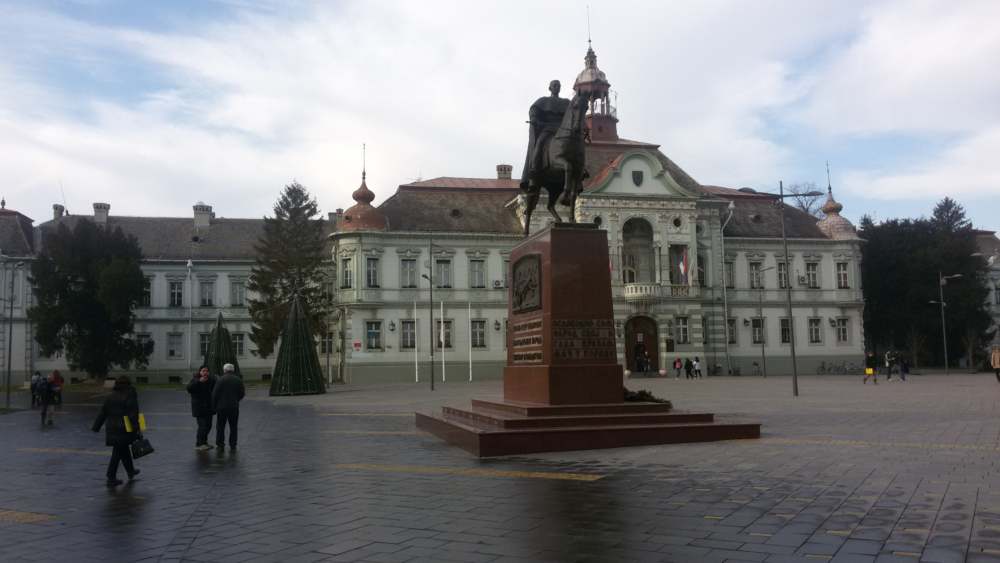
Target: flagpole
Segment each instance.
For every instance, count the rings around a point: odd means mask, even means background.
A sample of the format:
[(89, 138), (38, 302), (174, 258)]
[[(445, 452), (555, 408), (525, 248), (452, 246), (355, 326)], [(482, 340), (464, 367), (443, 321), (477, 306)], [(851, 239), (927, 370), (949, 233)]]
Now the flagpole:
[(419, 384), (419, 348), (417, 303), (415, 299), (413, 306), (413, 315), (414, 319), (413, 323), (414, 329), (414, 358), (415, 382)]
[(442, 382), (446, 382), (446, 375), (445, 352), (446, 347), (445, 338), (445, 323), (443, 303), (443, 298), (440, 303), (440, 318), (441, 320), (440, 339), (442, 351), (441, 352), (442, 374)]
[(472, 354), (472, 329), (471, 306), (471, 300), (468, 303), (468, 321), (469, 343), (468, 351), (469, 355), (469, 382), (473, 381)]

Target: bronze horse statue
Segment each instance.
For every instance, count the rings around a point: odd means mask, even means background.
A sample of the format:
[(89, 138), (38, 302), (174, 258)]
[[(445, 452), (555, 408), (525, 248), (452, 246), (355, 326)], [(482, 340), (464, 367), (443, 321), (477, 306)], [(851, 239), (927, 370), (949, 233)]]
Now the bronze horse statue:
[(529, 175), (526, 189), (522, 190), (526, 205), (524, 221), (524, 236), (529, 235), (531, 216), (538, 202), (542, 188), (546, 189), (548, 196), (547, 208), (558, 224), (564, 222), (554, 207), (557, 202), (569, 207), (569, 223), (575, 223), (575, 203), (578, 195), (582, 190), (582, 182), (588, 175), (585, 169), (585, 115), (588, 108), (588, 97), (576, 93), (570, 101), (557, 131), (544, 147), (542, 159), (543, 165), (540, 170), (533, 170)]

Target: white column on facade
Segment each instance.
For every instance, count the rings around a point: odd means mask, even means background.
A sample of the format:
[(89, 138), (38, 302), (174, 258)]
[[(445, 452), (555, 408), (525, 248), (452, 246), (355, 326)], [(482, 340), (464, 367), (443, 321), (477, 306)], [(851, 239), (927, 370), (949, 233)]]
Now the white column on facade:
[(444, 315), (443, 298), (440, 303), (440, 327), (439, 336), (441, 348), (442, 382), (446, 382), (446, 375), (445, 352), (446, 347), (445, 334), (445, 319)]
[(469, 381), (471, 382), (473, 379), (472, 350), (472, 331), (471, 300), (468, 303), (468, 330), (469, 334), (468, 343), (469, 371)]
[(417, 301), (415, 300), (413, 304), (414, 344), (414, 368), (415, 382), (419, 383), (419, 345), (418, 316)]

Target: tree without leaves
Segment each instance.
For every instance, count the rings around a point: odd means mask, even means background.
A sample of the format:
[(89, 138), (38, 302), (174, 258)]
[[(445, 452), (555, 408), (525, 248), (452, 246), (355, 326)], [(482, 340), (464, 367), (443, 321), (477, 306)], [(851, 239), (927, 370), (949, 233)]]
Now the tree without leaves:
[(790, 198), (793, 206), (804, 212), (817, 217), (821, 217), (822, 196), (811, 196), (801, 195), (812, 191), (816, 191), (816, 185), (812, 182), (802, 182), (788, 185), (786, 189), (788, 193), (793, 194)]
[(92, 376), (105, 377), (114, 365), (126, 368), (147, 363), (152, 343), (144, 347), (131, 338), (135, 322), (134, 308), (142, 297), (145, 279), (140, 266), (142, 255), (138, 242), (131, 236), (126, 237), (119, 228), (110, 232), (87, 220), (77, 221), (72, 231), (63, 223), (56, 230), (44, 233), (43, 249), (30, 270), (36, 303), (27, 314), (36, 327), (35, 338), (45, 356), (64, 350), (71, 369), (80, 369)]
[(313, 335), (324, 332), (325, 320), (332, 310), (331, 298), (322, 290), (327, 277), (324, 264), (328, 259), (323, 220), (317, 219), (319, 212), (316, 202), (302, 185), (293, 182), (285, 187), (274, 208), (274, 218), (264, 218), (264, 233), (255, 246), (256, 262), (248, 282), (248, 288), (254, 295), (248, 298), (248, 307), (253, 323), (251, 338), (258, 348), (258, 353), (263, 359), (272, 354), (285, 323), (292, 297), (297, 293), (310, 312), (310, 320)]

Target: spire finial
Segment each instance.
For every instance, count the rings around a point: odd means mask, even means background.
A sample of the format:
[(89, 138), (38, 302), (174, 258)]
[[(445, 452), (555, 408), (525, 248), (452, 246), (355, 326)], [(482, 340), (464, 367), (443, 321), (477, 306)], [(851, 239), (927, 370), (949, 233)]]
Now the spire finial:
[(363, 154), (363, 162), (362, 179), (364, 182), (366, 175), (366, 145), (364, 142), (362, 146)]
[(832, 193), (832, 186), (830, 178), (830, 170), (829, 161), (826, 161), (826, 168), (828, 180), (828, 193)]
[(588, 49), (592, 48), (591, 41), (591, 31), (590, 14), (589, 3), (586, 7), (587, 16), (588, 38)]

